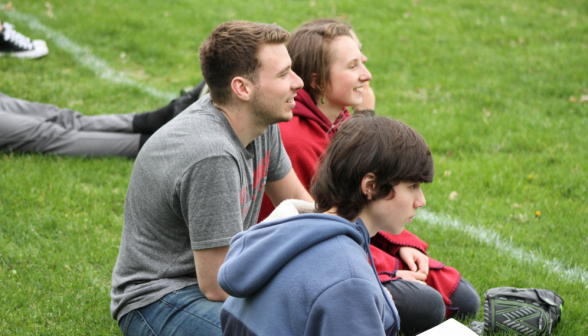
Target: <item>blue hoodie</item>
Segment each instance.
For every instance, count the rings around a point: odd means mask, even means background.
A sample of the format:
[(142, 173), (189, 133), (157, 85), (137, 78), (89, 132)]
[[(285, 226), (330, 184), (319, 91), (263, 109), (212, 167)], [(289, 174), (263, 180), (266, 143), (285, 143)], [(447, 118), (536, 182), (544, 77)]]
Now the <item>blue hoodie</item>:
[(366, 257), (369, 252), (369, 233), (360, 219), (355, 224), (337, 216), (322, 214), (305, 214), (261, 223), (235, 236), (231, 242), (231, 246), (224, 263), (219, 270), (218, 281), (221, 286), (231, 297), (224, 303), (221, 315), (221, 323), (225, 335), (272, 335), (370, 335), (396, 335), (399, 329), (399, 316), (392, 301), (381, 285), (373, 268)]

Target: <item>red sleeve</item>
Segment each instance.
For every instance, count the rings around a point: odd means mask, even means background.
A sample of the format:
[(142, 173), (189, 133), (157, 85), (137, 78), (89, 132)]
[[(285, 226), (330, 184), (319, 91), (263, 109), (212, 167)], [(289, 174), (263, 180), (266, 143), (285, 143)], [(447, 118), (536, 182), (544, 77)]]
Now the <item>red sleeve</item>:
[[(323, 129), (314, 122), (295, 116), (288, 122), (284, 122), (279, 124), (282, 140), (287, 153), (292, 163), (293, 168), (304, 187), (309, 190), (312, 177), (315, 171), (318, 160), (320, 156), (326, 148), (329, 142), (327, 135)], [(274, 208), (268, 196), (265, 193), (258, 219), (258, 223), (270, 215)]]
[(396, 271), (401, 267), (400, 260), (394, 257), (375, 246), (370, 244), (370, 250), (378, 276), (381, 282), (384, 283), (392, 280), (395, 276)]
[(411, 233), (405, 229), (398, 235), (393, 235), (386, 232), (381, 231), (376, 234), (371, 240), (371, 244), (383, 250), (392, 255), (396, 255), (401, 247), (406, 246), (413, 247), (426, 254), (428, 244), (415, 235)]
[(294, 117), (291, 121), (280, 124), (280, 129), (285, 149), (289, 156), (296, 174), (306, 189), (309, 190), (312, 177), (316, 169), (319, 158), (328, 145), (329, 140), (324, 130), (314, 122), (304, 118)]

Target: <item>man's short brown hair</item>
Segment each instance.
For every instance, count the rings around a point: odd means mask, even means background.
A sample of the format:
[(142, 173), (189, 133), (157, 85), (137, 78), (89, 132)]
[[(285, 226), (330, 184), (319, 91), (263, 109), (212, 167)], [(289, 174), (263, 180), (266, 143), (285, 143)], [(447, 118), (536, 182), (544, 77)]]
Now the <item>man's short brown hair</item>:
[(292, 60), (292, 70), (304, 81), (304, 90), (308, 92), (314, 103), (317, 104), (317, 98), (323, 94), (329, 84), (330, 72), (330, 67), (334, 60), (334, 56), (329, 47), (332, 41), (339, 36), (347, 36), (351, 37), (351, 26), (341, 22), (323, 19), (309, 22), (302, 25), (294, 32), (291, 39), (287, 44), (288, 51)]
[(415, 131), (404, 123), (380, 116), (371, 116), (365, 115), (355, 115), (342, 124), (321, 160), (319, 168), (312, 179), (311, 194), (316, 201), (316, 212), (325, 212), (333, 207), (337, 207), (337, 214), (345, 219), (354, 220), (369, 202), (361, 187), (362, 179), (367, 173), (375, 174), (375, 185), (371, 200), (394, 197), (394, 187), (403, 181), (432, 183), (434, 176), (434, 166), (432, 154), (424, 139)]
[(261, 63), (258, 57), (258, 53), (265, 44), (281, 44), (286, 43), (290, 36), (289, 32), (276, 24), (268, 24), (243, 21), (228, 21), (215, 28), (198, 50), (203, 76), (209, 88), (211, 97), (215, 103), (224, 104), (229, 101), (231, 94), (231, 82), (234, 77), (241, 76), (255, 83)]

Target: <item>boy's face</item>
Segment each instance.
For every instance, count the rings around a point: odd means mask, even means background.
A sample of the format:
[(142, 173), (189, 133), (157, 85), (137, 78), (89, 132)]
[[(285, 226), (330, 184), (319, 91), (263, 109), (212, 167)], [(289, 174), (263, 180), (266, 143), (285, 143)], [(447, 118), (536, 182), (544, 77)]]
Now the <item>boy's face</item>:
[(391, 199), (384, 198), (369, 202), (366, 208), (369, 217), (372, 224), (379, 230), (398, 235), (403, 231), (405, 225), (411, 222), (416, 213), (418, 208), (425, 206), (426, 201), (419, 183), (403, 181), (394, 187), (395, 196)]

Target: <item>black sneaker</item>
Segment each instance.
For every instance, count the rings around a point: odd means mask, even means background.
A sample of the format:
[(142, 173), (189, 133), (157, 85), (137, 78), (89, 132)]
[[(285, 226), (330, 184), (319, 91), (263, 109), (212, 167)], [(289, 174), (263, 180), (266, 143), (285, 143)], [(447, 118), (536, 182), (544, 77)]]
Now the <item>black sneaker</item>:
[(204, 81), (203, 81), (195, 87), (187, 90), (183, 89), (180, 97), (172, 101), (167, 105), (155, 111), (137, 114), (133, 118), (133, 133), (151, 134), (155, 133), (158, 129), (175, 117), (185, 109), (208, 92), (208, 87)]
[(174, 117), (180, 113), (193, 103), (201, 98), (209, 92), (207, 84), (203, 80), (195, 87), (191, 89), (182, 89), (180, 92), (181, 96), (170, 103), (174, 110)]
[(47, 55), (48, 49), (45, 41), (41, 40), (32, 40), (14, 30), (14, 26), (8, 23), (2, 23), (3, 30), (0, 33), (0, 57), (4, 56), (8, 56), (20, 58), (28, 58), (26, 59), (38, 58)]

